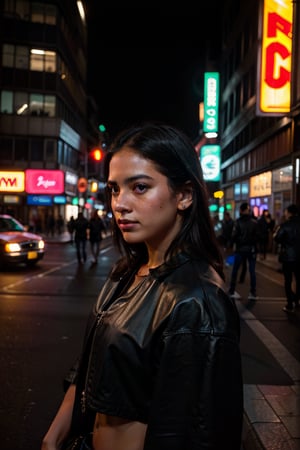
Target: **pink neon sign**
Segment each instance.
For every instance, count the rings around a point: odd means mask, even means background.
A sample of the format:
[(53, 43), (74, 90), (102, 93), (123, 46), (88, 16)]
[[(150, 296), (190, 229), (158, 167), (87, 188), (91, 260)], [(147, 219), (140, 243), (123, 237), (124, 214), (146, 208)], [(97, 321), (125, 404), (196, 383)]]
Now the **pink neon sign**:
[(30, 194), (60, 194), (64, 192), (64, 172), (59, 170), (49, 170), (29, 169), (25, 171), (25, 191)]

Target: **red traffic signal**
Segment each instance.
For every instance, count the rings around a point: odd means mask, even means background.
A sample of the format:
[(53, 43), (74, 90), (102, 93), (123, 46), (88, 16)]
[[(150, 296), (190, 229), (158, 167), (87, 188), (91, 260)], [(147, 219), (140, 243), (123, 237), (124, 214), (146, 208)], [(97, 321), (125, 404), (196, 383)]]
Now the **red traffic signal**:
[(101, 150), (102, 149), (96, 148), (92, 150), (90, 154), (93, 159), (94, 160), (98, 162), (102, 160), (104, 155), (103, 156), (103, 151)]

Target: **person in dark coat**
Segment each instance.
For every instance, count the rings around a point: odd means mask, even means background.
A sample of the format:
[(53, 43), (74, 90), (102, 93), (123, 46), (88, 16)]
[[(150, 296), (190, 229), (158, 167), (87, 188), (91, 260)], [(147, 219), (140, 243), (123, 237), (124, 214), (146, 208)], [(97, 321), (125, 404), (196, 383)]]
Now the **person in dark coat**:
[(87, 232), (89, 223), (87, 218), (85, 218), (82, 212), (79, 212), (77, 218), (74, 223), (74, 238), (76, 247), (77, 259), (79, 264), (81, 264), (85, 262), (87, 258), (86, 252)]
[(89, 237), (91, 253), (93, 257), (93, 263), (97, 265), (100, 249), (100, 244), (103, 238), (102, 234), (105, 230), (105, 228), (104, 224), (97, 211), (98, 210), (95, 210), (92, 215), (89, 221)]
[(231, 239), (234, 223), (234, 221), (228, 211), (224, 212), (224, 217), (222, 223), (222, 229), (221, 233), (220, 240), (224, 248), (224, 250), (226, 250), (230, 247), (231, 243)]
[(70, 235), (70, 243), (73, 244), (74, 240), (74, 226), (75, 220), (73, 214), (70, 218), (70, 219), (67, 223), (67, 228)]
[(261, 259), (266, 259), (267, 252), (269, 247), (270, 239), (270, 234), (272, 231), (274, 227), (274, 222), (272, 219), (268, 209), (264, 209), (263, 212), (257, 221), (258, 226), (259, 236), (258, 249), (260, 256)]
[[(284, 278), (284, 284), (287, 303), (282, 309), (286, 312), (294, 312), (296, 308), (299, 308), (300, 294), (300, 223), (299, 210), (295, 204), (291, 204), (285, 209), (284, 213), (286, 220), (279, 226), (274, 234), (273, 238), (281, 247), (279, 255), (279, 260), (282, 264), (282, 271)], [(292, 288), (293, 275), (295, 279), (295, 293)]]
[(249, 203), (245, 202), (240, 205), (240, 217), (235, 222), (232, 234), (232, 246), (235, 246), (234, 261), (232, 269), (229, 292), (230, 296), (235, 297), (235, 287), (236, 285), (238, 272), (244, 261), (248, 261), (248, 266), (250, 278), (250, 292), (248, 298), (250, 300), (255, 300), (257, 296), (256, 289), (256, 262), (258, 239), (259, 239), (257, 222), (250, 213)]

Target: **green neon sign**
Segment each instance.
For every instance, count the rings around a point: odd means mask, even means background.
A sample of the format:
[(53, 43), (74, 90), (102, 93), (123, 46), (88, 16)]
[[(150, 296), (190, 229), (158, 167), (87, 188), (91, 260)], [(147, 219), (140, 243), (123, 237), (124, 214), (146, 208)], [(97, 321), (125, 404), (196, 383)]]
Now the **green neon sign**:
[(203, 130), (205, 133), (210, 132), (218, 132), (218, 121), (219, 99), (219, 72), (206, 72), (204, 75), (204, 113)]

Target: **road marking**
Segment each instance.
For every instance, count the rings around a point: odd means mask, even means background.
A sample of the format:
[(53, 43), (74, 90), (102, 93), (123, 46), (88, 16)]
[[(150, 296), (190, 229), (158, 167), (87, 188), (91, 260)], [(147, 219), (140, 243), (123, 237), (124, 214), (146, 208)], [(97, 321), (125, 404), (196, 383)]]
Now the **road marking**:
[(263, 343), (290, 377), (295, 383), (299, 382), (300, 367), (300, 363), (272, 333), (240, 302), (236, 303), (241, 318), (244, 320), (254, 333)]
[(279, 281), (278, 279), (274, 278), (273, 277), (268, 275), (261, 272), (260, 271), (259, 275), (265, 278), (266, 278), (271, 281), (278, 285), (282, 286), (283, 285), (283, 281)]
[[(22, 284), (27, 283), (35, 279), (42, 278), (48, 275), (57, 271), (60, 271), (62, 268), (70, 266), (74, 264), (78, 264), (76, 259), (69, 262), (63, 263), (59, 265), (35, 275), (26, 278), (16, 282), (2, 287), (1, 290), (6, 291), (21, 285)], [(108, 252), (112, 247), (113, 246), (109, 246), (105, 248), (100, 250), (100, 255), (101, 253), (103, 254)], [(69, 277), (64, 277), (69, 279), (76, 278), (75, 276), (67, 276)]]

